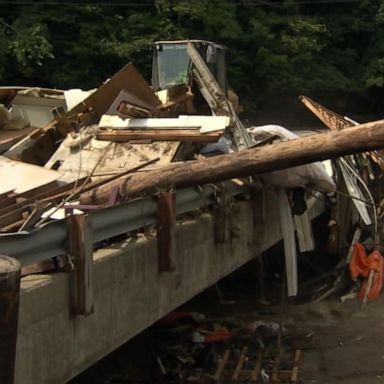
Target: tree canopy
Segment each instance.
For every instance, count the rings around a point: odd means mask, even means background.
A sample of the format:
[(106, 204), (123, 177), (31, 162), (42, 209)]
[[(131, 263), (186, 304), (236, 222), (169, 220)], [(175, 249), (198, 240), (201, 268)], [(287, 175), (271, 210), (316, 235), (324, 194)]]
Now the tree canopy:
[(353, 92), (380, 95), (384, 84), (384, 0), (260, 0), (140, 0), (91, 1), (47, 0), (37, 1), (4, 1), (0, 1), (0, 80), (3, 85), (36, 85), (60, 88), (79, 87), (87, 89), (97, 86), (126, 63), (132, 61), (149, 81), (150, 79), (151, 55), (151, 42), (158, 40), (196, 38), (215, 41), (227, 47), (227, 62), (229, 82), (242, 98), (248, 101), (251, 109), (259, 102), (275, 94), (291, 94), (324, 92), (349, 93)]

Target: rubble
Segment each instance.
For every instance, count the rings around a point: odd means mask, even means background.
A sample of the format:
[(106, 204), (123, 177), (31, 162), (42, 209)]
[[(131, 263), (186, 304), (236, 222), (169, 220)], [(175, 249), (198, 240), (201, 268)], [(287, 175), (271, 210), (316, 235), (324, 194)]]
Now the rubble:
[[(235, 94), (228, 91), (224, 77), (210, 71), (207, 60), (212, 42), (181, 41), (168, 44), (181, 44), (185, 51), (187, 68), (165, 89), (152, 89), (132, 64), (128, 64), (95, 90), (85, 91), (75, 89), (66, 91), (35, 88), (0, 88), (0, 175), (3, 181), (0, 190), (0, 251), (20, 258), (18, 242), (41, 236), (38, 245), (44, 252), (22, 259), (22, 275), (57, 270), (71, 273), (70, 307), (72, 316), (91, 316), (94, 310), (93, 285), (93, 250), (133, 235), (132, 231), (145, 230), (157, 239), (157, 271), (161, 273), (175, 271), (176, 237), (177, 219), (182, 220), (181, 214), (202, 208), (213, 213), (215, 245), (231, 245), (239, 230), (230, 226), (234, 197), (250, 200), (254, 224), (261, 232), (268, 215), (263, 204), (263, 191), (273, 189), (279, 215), (285, 263), (281, 295), (296, 296), (300, 293), (298, 259), (316, 248), (309, 211), (319, 199), (331, 205), (327, 247), (339, 261), (327, 278), (335, 279), (315, 290), (317, 302), (336, 293), (348, 266), (353, 280), (352, 294), (342, 295), (341, 300), (357, 296), (365, 303), (378, 297), (383, 285), (382, 228), (381, 219), (383, 215), (382, 174), (384, 167), (384, 120), (360, 124), (337, 114), (304, 96), (300, 99), (332, 131), (301, 136), (280, 126), (272, 125), (246, 128), (236, 113), (241, 109)], [(254, 322), (245, 326), (226, 320), (215, 322), (195, 314), (180, 314), (167, 319), (178, 324), (167, 333), (178, 340), (176, 344), (169, 343), (156, 359), (163, 382), (190, 382), (203, 383), (226, 382), (298, 382), (298, 367), (301, 351), (295, 347), (282, 352), (282, 325), (275, 323)]]
[[(357, 224), (370, 233), (375, 243), (379, 243), (379, 211), (371, 185), (379, 182), (383, 156), (380, 148), (384, 146), (384, 121), (377, 121), (360, 125), (325, 108), (307, 97), (301, 96), (301, 101), (333, 131), (301, 137), (283, 127), (272, 125), (246, 128), (237, 115), (238, 100), (223, 88), (223, 79), (214, 76), (197, 47), (200, 43), (183, 41), (171, 43), (184, 45), (191, 68), (185, 83), (176, 83), (165, 89), (152, 89), (132, 64), (128, 64), (98, 88), (90, 91), (75, 89), (66, 91), (37, 88), (0, 88), (0, 101), (4, 104), (0, 110), (0, 170), (4, 181), (12, 172), (13, 180), (3, 184), (0, 193), (0, 229), (2, 233), (37, 231), (44, 225), (55, 220), (71, 220), (69, 216), (94, 211), (146, 196), (156, 196), (160, 205), (163, 198), (162, 214), (167, 216), (165, 233), (158, 232), (158, 236), (165, 236), (165, 248), (161, 247), (167, 267), (171, 269), (172, 229), (175, 222), (172, 191), (176, 189), (249, 178), (245, 184), (257, 189), (277, 187), (278, 203), (285, 248), (288, 295), (297, 295), (297, 255), (295, 231), (298, 235), (300, 252), (307, 252), (315, 248), (310, 220), (307, 214), (308, 204), (323, 194), (336, 194), (337, 206), (333, 210), (331, 247), (348, 258), (345, 245), (351, 238), (350, 229)], [(16, 179), (16, 172), (33, 174), (33, 178)], [(208, 50), (210, 42), (200, 42)], [(351, 199), (342, 198), (342, 193), (347, 194)], [(324, 159), (335, 159), (324, 164)]]
[[(160, 321), (155, 327), (154, 333), (158, 344), (157, 348), (158, 378), (155, 382), (180, 383), (192, 382), (197, 383), (238, 383), (263, 382), (267, 383), (280, 382), (299, 383), (299, 363), (301, 350), (295, 348), (290, 335), (286, 330), (280, 330), (280, 324), (273, 321), (259, 320), (247, 323), (242, 322), (237, 318), (208, 318), (203, 314), (192, 312), (183, 312), (175, 311)], [(280, 349), (278, 340), (282, 337)]]

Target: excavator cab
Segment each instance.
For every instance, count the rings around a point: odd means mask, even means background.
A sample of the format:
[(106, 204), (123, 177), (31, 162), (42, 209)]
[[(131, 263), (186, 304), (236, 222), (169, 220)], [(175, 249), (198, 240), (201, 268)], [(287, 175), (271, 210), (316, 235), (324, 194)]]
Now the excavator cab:
[[(191, 61), (187, 52), (187, 40), (180, 40), (178, 41), (158, 41), (153, 44), (152, 87), (157, 91), (167, 89), (179, 85), (191, 85)], [(198, 51), (213, 75), (224, 92), (227, 93), (228, 89), (226, 72), (225, 55), (225, 48), (218, 44), (209, 41), (201, 40), (189, 40)]]

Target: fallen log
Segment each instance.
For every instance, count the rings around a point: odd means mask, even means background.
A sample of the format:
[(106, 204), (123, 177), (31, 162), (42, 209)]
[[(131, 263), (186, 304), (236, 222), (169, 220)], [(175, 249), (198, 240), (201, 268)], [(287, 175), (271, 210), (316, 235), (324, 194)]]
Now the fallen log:
[(173, 163), (155, 170), (132, 176), (85, 194), (80, 201), (85, 204), (105, 202), (108, 198), (111, 188), (118, 187), (121, 195), (127, 198), (153, 193), (160, 189), (176, 187), (186, 187), (221, 181), (279, 170), (327, 159), (334, 158), (384, 147), (384, 120), (364, 124), (345, 130), (315, 134), (294, 140), (276, 143), (264, 147), (252, 148), (234, 153), (181, 163)]

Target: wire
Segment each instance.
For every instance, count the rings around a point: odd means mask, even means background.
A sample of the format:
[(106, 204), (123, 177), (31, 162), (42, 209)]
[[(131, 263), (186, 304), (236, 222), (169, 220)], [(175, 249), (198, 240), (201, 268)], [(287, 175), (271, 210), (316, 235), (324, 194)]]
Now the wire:
[[(370, 202), (370, 201), (350, 195), (350, 194), (342, 192), (338, 190), (336, 190), (332, 192), (341, 196), (349, 198), (360, 201), (370, 206), (374, 206), (373, 205), (377, 208), (382, 208), (379, 204)], [(313, 188), (308, 188), (310, 195), (319, 200), (324, 202), (325, 203), (330, 206), (331, 206), (335, 205), (329, 202), (325, 199), (312, 192), (312, 191), (317, 192), (321, 192), (323, 195), (323, 191), (317, 190)]]
[(32, 5), (52, 5), (59, 6), (57, 5), (64, 6), (92, 6), (115, 7), (124, 7), (128, 8), (133, 7), (137, 7), (141, 8), (146, 7), (155, 7), (155, 2), (148, 3), (144, 2), (138, 3), (125, 3), (121, 2), (117, 3), (105, 2), (76, 2), (70, 1), (72, 2), (54, 1), (0, 1), (0, 5), (23, 5), (27, 6)]
[[(152, 7), (156, 7), (155, 2), (135, 2), (137, 3), (121, 2), (116, 3), (110, 2), (81, 2), (43, 1), (0, 1), (0, 5), (28, 6), (33, 5), (42, 5), (47, 6), (51, 5), (58, 6), (92, 6), (115, 7), (119, 7), (130, 8), (134, 7), (139, 8)], [(292, 5), (313, 5), (336, 4), (341, 4), (360, 3), (362, 0), (317, 0), (313, 1), (309, 0), (300, 0), (292, 3)], [(244, 2), (234, 5), (242, 5), (248, 7), (258, 7), (263, 6), (278, 7), (282, 7), (285, 5), (277, 1), (268, 1), (258, 0), (254, 2)]]
[(364, 188), (372, 203), (372, 206), (374, 218), (375, 233), (374, 234), (375, 242), (379, 241), (378, 240), (378, 222), (377, 215), (376, 204), (370, 191), (368, 187), (364, 181), (361, 177), (348, 163), (344, 158), (340, 158), (339, 161), (348, 168), (350, 172), (354, 175)]

